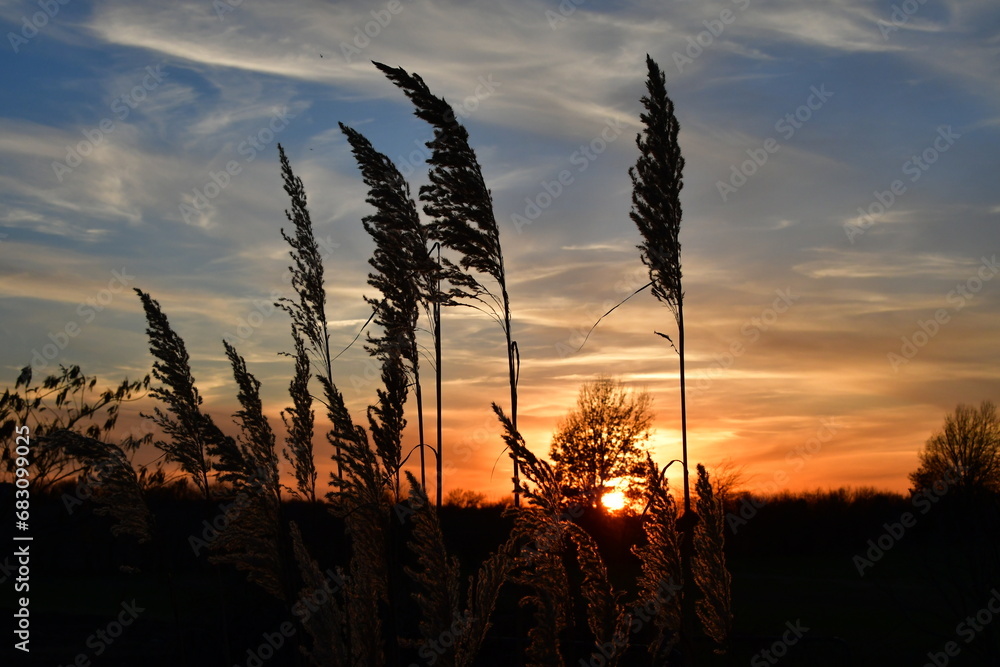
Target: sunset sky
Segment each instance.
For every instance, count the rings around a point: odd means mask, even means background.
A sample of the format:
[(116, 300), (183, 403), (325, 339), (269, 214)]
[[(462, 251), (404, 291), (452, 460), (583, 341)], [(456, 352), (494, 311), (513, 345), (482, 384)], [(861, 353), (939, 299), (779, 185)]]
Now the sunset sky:
[[(409, 177), (414, 193), (426, 179), (424, 142), (432, 136), (403, 95), (372, 66), (371, 59), (419, 73), (434, 92), (452, 103), (467, 128), (492, 192), (509, 279), (514, 333), (521, 353), (520, 416), (528, 446), (546, 455), (555, 424), (573, 406), (580, 383), (606, 372), (653, 394), (656, 413), (655, 457), (662, 463), (679, 456), (677, 356), (653, 330), (674, 334), (673, 316), (647, 293), (637, 295), (600, 325), (580, 352), (583, 335), (602, 313), (647, 281), (628, 208), (647, 52), (662, 66), (681, 126), (679, 141), (686, 162), (681, 235), (688, 345), (691, 460), (746, 464), (751, 487), (794, 490), (866, 484), (904, 492), (919, 448), (957, 404), (1000, 399), (1000, 282), (996, 257), (1000, 249), (1000, 7), (992, 0), (800, 3), (544, 0), (453, 2), (414, 0), (367, 3), (216, 1), (158, 3), (0, 0), (2, 99), (0, 106), (0, 363), (7, 386), (32, 359), (37, 377), (60, 364), (77, 364), (109, 384), (150, 371), (142, 311), (133, 286), (152, 293), (186, 342), (207, 407), (231, 433), (236, 391), (220, 340), (230, 335), (261, 383), (276, 429), (291, 373), (288, 316), (269, 307), (275, 295), (288, 295), (285, 207), (276, 146), (280, 141), (306, 187), (317, 235), (325, 242), (332, 345), (343, 349), (368, 316), (366, 274), (373, 245), (361, 226), (366, 191), (337, 121), (361, 131)], [(498, 497), (510, 489), (510, 463), (502, 447), (489, 401), (509, 405), (502, 332), (495, 323), (467, 308), (443, 313), (446, 489), (464, 486)], [(377, 387), (360, 344), (336, 360), (335, 377), (359, 422)], [(317, 439), (317, 460), (329, 471), (329, 447)]]

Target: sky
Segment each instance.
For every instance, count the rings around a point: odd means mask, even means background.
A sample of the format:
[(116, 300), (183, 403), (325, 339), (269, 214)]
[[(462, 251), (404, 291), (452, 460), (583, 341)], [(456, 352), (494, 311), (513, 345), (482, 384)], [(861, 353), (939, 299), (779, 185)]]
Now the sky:
[[(603, 372), (654, 396), (653, 456), (663, 465), (680, 454), (678, 358), (656, 331), (675, 335), (674, 315), (645, 291), (628, 300), (582, 341), (599, 316), (647, 282), (629, 209), (647, 52), (661, 65), (678, 118), (685, 165), (681, 233), (687, 350), (690, 457), (694, 463), (744, 465), (749, 488), (773, 491), (867, 485), (904, 492), (920, 448), (957, 404), (1000, 399), (1000, 281), (996, 256), (1000, 247), (1000, 6), (988, 0), (837, 2), (512, 0), (267, 3), (249, 0), (156, 3), (0, 0), (0, 77), (0, 369), (8, 386), (29, 362), (37, 376), (74, 363), (109, 385), (150, 372), (144, 317), (133, 287), (152, 293), (186, 343), (206, 408), (231, 433), (236, 391), (221, 341), (232, 340), (262, 384), (266, 409), (277, 429), (291, 376), (289, 321), (270, 304), (290, 292), (279, 141), (304, 184), (325, 259), (332, 346), (345, 349), (368, 317), (366, 276), (373, 245), (361, 226), (366, 191), (337, 121), (358, 129), (397, 164), (415, 192), (426, 180), (428, 126), (414, 117), (408, 100), (370, 64), (373, 59), (417, 73), (457, 110), (492, 192), (508, 276), (514, 335), (520, 348), (519, 423), (530, 448), (546, 455), (553, 431), (573, 405), (580, 385)], [(499, 497), (510, 489), (510, 468), (489, 403), (509, 404), (503, 335), (496, 323), (466, 308), (443, 313), (445, 489), (463, 487)], [(358, 344), (337, 358), (334, 377), (359, 422), (378, 388), (377, 371)], [(330, 471), (329, 446), (316, 439), (319, 469)], [(415, 413), (408, 409), (407, 446), (415, 444)]]

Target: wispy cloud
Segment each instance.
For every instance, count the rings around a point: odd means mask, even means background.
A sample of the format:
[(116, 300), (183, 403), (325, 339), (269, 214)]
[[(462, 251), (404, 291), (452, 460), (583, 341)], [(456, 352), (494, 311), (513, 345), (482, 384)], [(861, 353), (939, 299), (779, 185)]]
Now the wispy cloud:
[[(288, 258), (278, 230), (288, 222), (275, 153), (280, 140), (305, 183), (318, 233), (333, 245), (326, 263), (334, 345), (344, 349), (371, 312), (363, 301), (372, 245), (361, 226), (366, 193), (335, 122), (341, 119), (362, 131), (408, 175), (415, 196), (426, 181), (423, 144), (432, 134), (369, 60), (405, 66), (461, 110), (493, 195), (509, 274), (515, 336), (521, 351), (521, 405), (528, 442), (544, 452), (554, 424), (573, 403), (580, 381), (611, 371), (657, 396), (658, 456), (675, 458), (677, 356), (654, 331), (672, 333), (672, 315), (641, 293), (606, 318), (579, 350), (594, 321), (646, 282), (628, 209), (646, 52), (662, 63), (680, 121), (685, 167), (683, 250), (691, 378), (705, 385), (691, 395), (692, 450), (698, 460), (716, 461), (728, 454), (766, 472), (814, 433), (821, 418), (837, 416), (846, 426), (790, 484), (799, 488), (860, 482), (902, 489), (917, 448), (953, 403), (996, 395), (1000, 357), (990, 333), (999, 327), (997, 283), (987, 282), (908, 366), (895, 374), (885, 359), (996, 247), (995, 155), (1000, 144), (999, 11), (989, 0), (927, 4), (886, 36), (880, 28), (893, 9), (853, 0), (806, 7), (796, 2), (624, 3), (580, 6), (563, 16), (555, 2), (401, 2), (402, 10), (379, 22), (363, 3), (243, 3), (221, 16), (209, 1), (158, 7), (115, 0), (71, 6), (21, 50), (0, 55), (12, 89), (31, 92), (4, 98), (0, 129), (0, 320), (19, 324), (0, 350), (0, 365), (12, 380), (21, 365), (123, 266), (136, 267), (136, 284), (154, 294), (189, 343), (200, 384), (221, 414), (233, 405), (221, 339), (250, 318), (261, 321), (239, 344), (258, 372), (272, 414), (283, 406), (290, 367), (273, 353), (289, 348), (286, 318), (266, 307), (284, 289)], [(505, 491), (506, 478), (490, 472), (501, 447), (488, 405), (504, 392), (503, 340), (495, 324), (468, 308), (445, 311), (446, 446), (473, 445), (474, 456), (449, 484)], [(105, 376), (148, 366), (139, 305), (122, 293), (58, 357)], [(964, 136), (852, 245), (842, 229), (901, 175), (901, 165), (925, 149), (940, 125), (953, 125)], [(363, 409), (376, 390), (364, 350), (357, 345), (336, 361), (352, 409)], [(13, 31), (33, 2), (0, 4), (0, 21)], [(734, 169), (752, 173), (727, 201), (718, 194)], [(825, 85), (834, 95), (819, 110), (807, 108), (811, 88)], [(780, 314), (774, 303), (783, 289), (797, 296)], [(760, 151), (769, 137), (781, 145), (762, 162)], [(798, 124), (792, 137), (778, 128), (790, 117)], [(154, 88), (147, 67), (163, 67)]]

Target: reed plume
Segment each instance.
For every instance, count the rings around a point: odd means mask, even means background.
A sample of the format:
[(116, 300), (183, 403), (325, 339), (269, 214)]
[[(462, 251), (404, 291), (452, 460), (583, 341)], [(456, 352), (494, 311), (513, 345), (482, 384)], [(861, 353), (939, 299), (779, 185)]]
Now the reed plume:
[(310, 359), (301, 335), (293, 328), (295, 371), (289, 386), (289, 393), (294, 404), (282, 411), (281, 416), (287, 432), (286, 441), (287, 448), (282, 449), (282, 455), (291, 463), (296, 482), (295, 494), (313, 503), (317, 500), (316, 491), (317, 474), (313, 452), (315, 413), (312, 407), (313, 400), (309, 390), (309, 383), (312, 376)]
[(377, 390), (377, 404), (368, 407), (368, 416), (370, 431), (384, 470), (392, 478), (394, 497), (398, 499), (400, 492), (401, 444), (403, 432), (407, 423), (404, 417), (404, 406), (407, 395), (407, 380), (402, 358), (397, 351), (385, 351), (383, 355), (383, 363), (381, 376), (384, 388)]
[(381, 337), (369, 337), (369, 350), (386, 363), (396, 364), (391, 357), (399, 356), (406, 361), (416, 397), (420, 454), (421, 486), (426, 487), (426, 474), (423, 399), (420, 377), (420, 355), (416, 335), (420, 307), (426, 308), (437, 300), (438, 266), (429, 255), (427, 232), (421, 223), (407, 183), (390, 159), (377, 151), (363, 135), (341, 123), (340, 128), (348, 139), (365, 183), (370, 188), (366, 201), (375, 208), (374, 214), (363, 217), (362, 224), (376, 243), (375, 252), (369, 262), (375, 272), (368, 275), (368, 283), (382, 292), (382, 299), (365, 298), (376, 309), (375, 322), (384, 330)]
[(691, 584), (685, 578), (681, 562), (681, 538), (677, 530), (677, 509), (666, 480), (651, 458), (647, 456), (645, 471), (649, 496), (648, 514), (643, 526), (647, 542), (641, 546), (633, 547), (633, 552), (640, 559), (642, 573), (639, 579), (640, 594), (636, 606), (655, 610), (653, 621), (656, 632), (653, 640), (649, 645), (649, 651), (657, 665), (665, 660), (679, 639), (681, 628), (681, 596), (675, 594), (675, 587), (680, 586), (682, 590)]
[(135, 288), (145, 311), (150, 350), (156, 360), (153, 365), (152, 376), (163, 385), (149, 389), (149, 394), (165, 405), (166, 411), (157, 406), (151, 415), (143, 415), (157, 424), (170, 439), (166, 441), (155, 441), (155, 445), (165, 453), (167, 462), (176, 462), (184, 472), (188, 473), (206, 500), (211, 500), (212, 495), (209, 486), (209, 475), (213, 468), (213, 458), (219, 458), (226, 467), (238, 459), (238, 451), (234, 441), (219, 430), (210, 415), (201, 411), (202, 399), (195, 385), (195, 379), (191, 373), (188, 354), (183, 339), (173, 331), (158, 302), (149, 295)]
[(685, 512), (691, 511), (687, 451), (683, 297), (679, 234), (682, 211), (679, 194), (683, 186), (682, 174), (684, 163), (677, 140), (679, 129), (673, 103), (667, 95), (664, 76), (655, 62), (647, 55), (647, 95), (640, 100), (647, 111), (639, 116), (645, 127), (635, 140), (641, 154), (634, 167), (628, 169), (633, 186), (631, 218), (636, 224), (645, 241), (638, 246), (642, 261), (648, 268), (654, 296), (673, 312), (678, 328), (677, 350), (680, 360), (683, 471)]
[[(431, 217), (430, 238), (459, 254), (458, 266), (443, 258), (443, 268), (452, 286), (448, 294), (464, 305), (469, 305), (489, 314), (502, 328), (506, 341), (511, 406), (510, 418), (516, 430), (518, 412), (517, 389), (519, 358), (517, 345), (512, 337), (510, 305), (498, 227), (494, 213), (491, 193), (486, 186), (476, 154), (468, 142), (468, 131), (457, 121), (455, 112), (444, 99), (434, 96), (420, 76), (375, 62), (388, 79), (405, 93), (415, 107), (415, 115), (433, 126), (436, 136), (425, 145), (431, 150), (429, 184), (421, 187), (420, 196), (426, 214)], [(499, 297), (480, 281), (476, 274), (487, 274), (497, 283)], [(515, 505), (520, 503), (517, 463), (514, 459)], [(441, 472), (439, 455), (439, 479)]]
[(122, 447), (72, 430), (65, 429), (49, 434), (42, 442), (42, 451), (54, 449), (78, 462), (81, 466), (78, 470), (79, 480), (84, 480), (95, 490), (90, 497), (98, 506), (94, 513), (104, 516), (110, 516), (115, 522), (111, 529), (113, 535), (130, 535), (142, 543), (150, 542), (153, 538), (154, 519), (146, 502), (142, 479), (132, 463), (126, 450), (135, 451), (141, 443), (128, 437)]
[[(685, 162), (678, 143), (679, 124), (674, 113), (674, 106), (666, 91), (665, 78), (658, 65), (647, 55), (647, 95), (640, 98), (645, 111), (639, 116), (645, 128), (635, 139), (641, 155), (629, 173), (633, 186), (631, 217), (643, 237), (643, 243), (638, 246), (643, 263), (647, 266), (654, 296), (672, 310), (677, 326), (677, 350), (679, 362), (684, 509), (679, 526), (683, 535), (681, 546), (681, 560), (686, 582), (693, 582), (694, 530), (699, 517), (692, 507), (689, 476), (686, 397), (684, 303), (679, 237), (682, 209), (679, 195), (683, 185), (682, 173)], [(697, 592), (694, 586), (684, 586), (681, 603), (684, 629), (694, 632)], [(689, 643), (693, 638), (683, 635), (684, 653), (690, 655), (694, 650)], [(674, 344), (668, 335), (657, 332), (661, 336)]]
[[(290, 246), (292, 282), (298, 298), (283, 298), (276, 303), (291, 316), (293, 337), (302, 340), (296, 355), (298, 365), (303, 351), (308, 354), (323, 392), (323, 399), (331, 425), (326, 437), (334, 449), (333, 459), (337, 468), (330, 481), (333, 491), (327, 496), (334, 503), (330, 510), (344, 519), (346, 532), (351, 537), (351, 558), (343, 594), (343, 615), (332, 619), (343, 641), (319, 638), (338, 656), (338, 645), (352, 657), (345, 664), (381, 665), (386, 661), (382, 615), (390, 603), (388, 578), (387, 527), (392, 507), (388, 494), (399, 468), (399, 440), (405, 421), (401, 416), (406, 394), (406, 384), (399, 353), (383, 355), (383, 378), (387, 388), (378, 391), (378, 404), (369, 408), (369, 419), (376, 445), (372, 447), (367, 429), (353, 421), (340, 391), (332, 380), (332, 361), (327, 323), (323, 265), (314, 234), (303, 183), (294, 173), (283, 149), (279, 146), (284, 186), (293, 206), (285, 215), (294, 225), (294, 234), (281, 233)], [(296, 547), (296, 557), (307, 576), (311, 560), (301, 544)]]
[(211, 562), (231, 564), (247, 573), (247, 577), (279, 600), (288, 598), (287, 566), (283, 561), (281, 551), (281, 508), (280, 481), (274, 434), (265, 415), (259, 393), (260, 383), (247, 369), (245, 361), (231, 344), (224, 342), (226, 354), (231, 364), (238, 391), (237, 398), (241, 407), (234, 416), (241, 430), (235, 445), (219, 464), (220, 480), (231, 484), (235, 499), (227, 514), (228, 522), (210, 546), (217, 553), (209, 558)]
[(344, 621), (348, 647), (352, 657), (349, 664), (381, 665), (386, 663), (382, 614), (391, 605), (387, 545), (392, 506), (388, 493), (397, 470), (385, 467), (384, 461), (369, 442), (367, 430), (353, 423), (339, 391), (330, 383), (328, 395), (332, 400), (331, 413), (337, 418), (327, 438), (340, 445), (333, 458), (338, 462), (339, 476), (331, 475), (333, 512), (344, 519), (346, 534), (351, 538), (351, 555), (344, 595)]
[(695, 582), (699, 588), (701, 596), (697, 605), (698, 618), (707, 637), (715, 643), (717, 653), (725, 653), (728, 649), (728, 643), (733, 621), (731, 602), (731, 576), (727, 568), (724, 550), (725, 520), (722, 502), (716, 497), (708, 474), (704, 466), (698, 463), (697, 468), (698, 479), (696, 485), (698, 513), (701, 519), (695, 531), (697, 566), (695, 570)]
[[(481, 565), (476, 576), (469, 576), (466, 608), (460, 612), (458, 560), (447, 554), (442, 530), (435, 508), (430, 504), (425, 491), (411, 474), (406, 473), (410, 484), (409, 511), (413, 525), (408, 548), (417, 556), (417, 568), (407, 567), (406, 572), (419, 589), (413, 594), (421, 611), (419, 627), (422, 639), (407, 644), (420, 647), (422, 656), (433, 656), (434, 664), (459, 667), (468, 667), (474, 664), (486, 637), (501, 589), (515, 565), (514, 540), (508, 540)], [(442, 653), (440, 639), (446, 635), (452, 638), (453, 645)]]
[[(309, 647), (301, 646), (300, 650), (312, 667), (327, 667), (331, 665), (353, 665), (346, 627), (346, 616), (342, 601), (342, 589), (332, 589), (317, 562), (313, 559), (304, 543), (299, 526), (294, 522), (290, 522), (289, 528), (294, 554), (303, 584), (298, 596), (299, 603), (293, 609), (312, 641)], [(323, 599), (323, 604), (310, 604), (317, 599)], [(338, 579), (344, 580), (343, 574), (338, 571)]]
[(527, 656), (531, 664), (552, 664), (557, 659), (560, 663), (559, 634), (568, 625), (571, 608), (568, 594), (567, 564), (571, 560), (582, 576), (581, 593), (586, 603), (586, 620), (596, 646), (612, 646), (610, 654), (604, 656), (607, 665), (615, 665), (628, 646), (629, 615), (619, 602), (620, 594), (615, 592), (609, 580), (607, 568), (592, 536), (571, 519), (583, 511), (582, 506), (567, 507), (556, 473), (549, 463), (535, 456), (500, 406), (494, 403), (492, 407), (503, 428), (502, 436), (510, 449), (510, 456), (518, 458), (524, 481), (520, 481), (520, 492), (528, 501), (526, 506), (512, 509), (516, 521), (510, 540), (522, 544), (512, 567), (512, 580), (531, 588), (533, 592), (523, 598), (521, 604), (534, 606), (536, 624), (529, 632), (530, 641)]
[[(417, 567), (406, 567), (405, 571), (418, 587), (413, 595), (420, 611), (419, 629), (422, 637), (418, 645), (428, 646), (450, 628), (459, 618), (459, 564), (456, 558), (447, 553), (442, 532), (436, 513), (431, 506), (424, 490), (413, 476), (407, 472), (410, 488), (409, 505), (413, 513), (410, 517), (413, 526), (409, 547), (417, 558)], [(445, 667), (453, 667), (455, 663), (455, 650), (446, 650), (435, 662)]]
[[(337, 476), (341, 478), (340, 458), (341, 434), (352, 439), (354, 427), (343, 407), (343, 400), (332, 379), (332, 361), (327, 323), (323, 262), (308, 209), (306, 192), (302, 181), (294, 173), (282, 146), (278, 144), (284, 188), (291, 201), (291, 209), (284, 212), (294, 229), (290, 234), (281, 229), (281, 235), (289, 246), (291, 282), (297, 298), (280, 297), (275, 305), (288, 313), (291, 319), (293, 340), (301, 340), (311, 362), (317, 370), (316, 375), (322, 389), (328, 416), (334, 425), (334, 433), (330, 439), (335, 449), (334, 459), (337, 463)], [(296, 477), (309, 478), (315, 469), (312, 460), (312, 441), (297, 440), (291, 462), (297, 470)], [(305, 403), (300, 380), (295, 390), (298, 394), (300, 403)], [(296, 343), (296, 365), (301, 355)]]
[(467, 598), (467, 608), (465, 614), (467, 621), (466, 631), (458, 637), (455, 650), (455, 667), (469, 667), (474, 664), (492, 624), (491, 618), (495, 610), (501, 589), (514, 565), (514, 543), (509, 539), (481, 565), (475, 578), (470, 577)]

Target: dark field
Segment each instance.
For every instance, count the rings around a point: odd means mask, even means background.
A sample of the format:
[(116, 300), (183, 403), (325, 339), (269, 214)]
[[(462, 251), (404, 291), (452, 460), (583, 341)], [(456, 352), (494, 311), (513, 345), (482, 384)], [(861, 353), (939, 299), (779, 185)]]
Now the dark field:
[[(1000, 623), (986, 607), (999, 587), (996, 508), (980, 502), (972, 508), (943, 499), (924, 514), (908, 499), (890, 495), (828, 495), (771, 499), (726, 537), (735, 622), (730, 652), (713, 664), (788, 665), (931, 665), (929, 651), (942, 664), (1000, 664)], [(71, 516), (59, 498), (34, 498), (31, 591), (32, 663), (43, 665), (294, 665), (297, 641), (306, 641), (288, 605), (276, 602), (231, 567), (209, 565), (205, 550), (196, 558), (188, 540), (202, 532), (203, 502), (162, 498), (153, 502), (158, 542), (142, 546), (110, 535), (110, 520), (93, 515), (91, 505), (76, 506)], [(473, 571), (507, 536), (512, 525), (499, 508), (463, 509), (445, 506), (440, 515), (449, 550), (460, 558), (463, 576)], [(633, 598), (639, 561), (628, 551), (642, 536), (639, 518), (610, 517), (592, 509), (578, 520), (597, 538), (616, 589), (624, 591), (626, 604)], [(479, 665), (519, 665), (520, 644), (532, 621), (530, 609), (517, 610), (522, 591), (506, 585)], [(283, 518), (297, 521), (322, 568), (347, 563), (350, 548), (339, 521), (323, 509), (289, 502)], [(565, 665), (602, 664), (599, 650), (574, 637), (585, 637), (585, 622), (579, 618), (562, 636)], [(416, 637), (417, 606), (405, 595), (397, 601), (401, 635)], [(853, 557), (863, 556), (882, 535), (883, 545), (893, 544), (860, 575)], [(642, 630), (631, 635), (633, 646), (623, 664), (649, 664)], [(405, 564), (411, 559), (402, 529), (391, 551)], [(399, 657), (401, 664), (433, 664), (415, 650)], [(917, 519), (911, 528), (898, 523), (906, 511)], [(118, 617), (129, 623), (116, 638)], [(741, 503), (731, 500), (728, 512), (740, 512)], [(943, 653), (951, 641), (956, 658)], [(12, 600), (6, 599), (5, 615), (12, 613)]]

